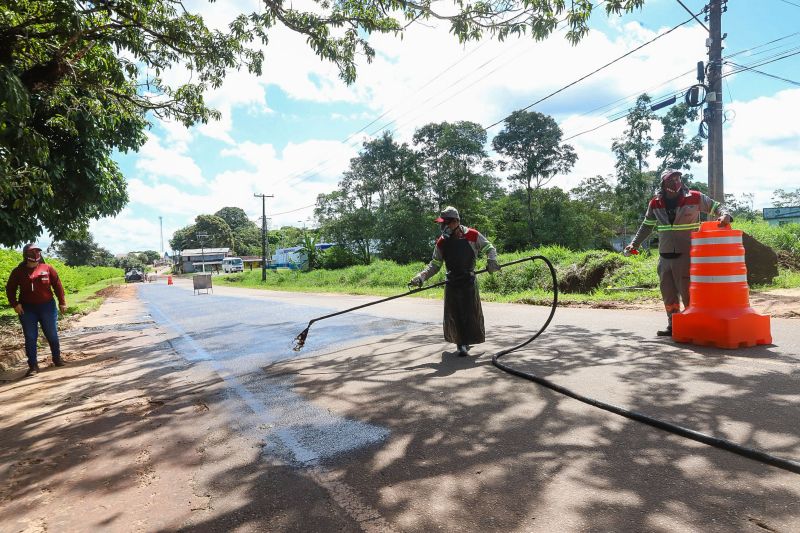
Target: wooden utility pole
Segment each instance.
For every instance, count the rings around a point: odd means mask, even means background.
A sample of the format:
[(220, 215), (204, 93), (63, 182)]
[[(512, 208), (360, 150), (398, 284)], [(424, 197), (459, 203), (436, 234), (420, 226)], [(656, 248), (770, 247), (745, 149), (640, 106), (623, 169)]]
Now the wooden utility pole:
[(722, 134), (723, 112), (722, 81), (722, 41), (724, 37), (721, 28), (722, 11), (726, 9), (727, 0), (710, 0), (707, 10), (707, 18), (710, 31), (707, 43), (709, 60), (708, 67), (708, 86), (706, 116), (708, 127), (708, 177), (709, 193), (712, 198), (719, 202), (724, 202), (723, 167), (723, 138)]
[(267, 236), (267, 220), (265, 210), (265, 198), (274, 198), (274, 195), (254, 194), (254, 197), (260, 197), (262, 200), (262, 271), (262, 282), (266, 280), (266, 272), (267, 264), (266, 266), (268, 241)]

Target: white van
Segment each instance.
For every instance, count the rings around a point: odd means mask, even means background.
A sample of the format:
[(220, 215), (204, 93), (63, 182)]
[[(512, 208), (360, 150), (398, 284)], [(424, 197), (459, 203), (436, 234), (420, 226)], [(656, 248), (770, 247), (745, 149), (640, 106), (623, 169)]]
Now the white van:
[(222, 268), (225, 273), (243, 272), (243, 262), (241, 258), (235, 257), (229, 257), (223, 259), (222, 264)]

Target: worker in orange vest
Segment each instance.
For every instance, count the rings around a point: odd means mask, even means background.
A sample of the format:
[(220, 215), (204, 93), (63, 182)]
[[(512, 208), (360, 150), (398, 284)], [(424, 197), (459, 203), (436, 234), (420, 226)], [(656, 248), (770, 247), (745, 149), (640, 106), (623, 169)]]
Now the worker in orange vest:
[(625, 249), (626, 254), (635, 251), (646, 238), (655, 230), (659, 232), (659, 255), (658, 272), (660, 283), (660, 290), (668, 318), (667, 328), (657, 331), (657, 336), (672, 336), (672, 315), (681, 311), (681, 300), (685, 309), (689, 304), (690, 259), (691, 233), (700, 228), (700, 212), (718, 217), (719, 224), (728, 224), (733, 220), (728, 211), (717, 202), (701, 192), (689, 189), (682, 181), (682, 173), (675, 169), (667, 169), (661, 175), (661, 185), (654, 197), (650, 200), (644, 219), (632, 241)]

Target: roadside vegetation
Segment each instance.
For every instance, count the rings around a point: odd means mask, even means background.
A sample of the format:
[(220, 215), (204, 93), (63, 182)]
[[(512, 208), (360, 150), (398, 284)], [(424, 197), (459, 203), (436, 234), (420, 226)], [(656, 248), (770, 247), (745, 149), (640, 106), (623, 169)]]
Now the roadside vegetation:
[[(97, 296), (97, 292), (114, 283), (124, 283), (123, 269), (111, 267), (95, 267), (85, 266), (71, 267), (66, 265), (58, 259), (45, 259), (57, 270), (66, 294), (68, 306), (68, 314), (86, 312), (97, 308), (102, 302), (102, 298)], [(11, 271), (22, 261), (22, 255), (18, 252), (4, 249), (0, 249), (0, 281), (3, 287), (0, 297), (0, 320), (7, 320), (16, 316), (15, 312), (9, 306), (5, 286)]]
[[(654, 250), (644, 250), (640, 255), (627, 257), (617, 252), (605, 250), (573, 251), (560, 246), (546, 246), (531, 250), (499, 254), (499, 262), (505, 263), (533, 255), (545, 255), (555, 266), (559, 284), (559, 299), (565, 303), (631, 302), (658, 299), (659, 295), (656, 268), (658, 257)], [(424, 267), (424, 261), (401, 264), (388, 260), (373, 260), (370, 264), (334, 269), (320, 268), (308, 271), (282, 269), (267, 271), (267, 282), (261, 282), (261, 270), (219, 276), (214, 282), (221, 284), (276, 290), (311, 292), (333, 292), (353, 294), (390, 295), (407, 291), (406, 282)], [(530, 303), (547, 303), (551, 297), (552, 285), (549, 272), (544, 263), (537, 261), (511, 266), (494, 275), (482, 274), (479, 278), (482, 299), (488, 301)], [(779, 275), (768, 285), (752, 287), (756, 290), (800, 287), (800, 267), (795, 265), (800, 256), (800, 224), (770, 228), (765, 222), (746, 222), (733, 224), (776, 249), (782, 259), (779, 260)], [(442, 289), (434, 289), (418, 294), (422, 297), (441, 298)], [(442, 271), (429, 284), (444, 280)]]

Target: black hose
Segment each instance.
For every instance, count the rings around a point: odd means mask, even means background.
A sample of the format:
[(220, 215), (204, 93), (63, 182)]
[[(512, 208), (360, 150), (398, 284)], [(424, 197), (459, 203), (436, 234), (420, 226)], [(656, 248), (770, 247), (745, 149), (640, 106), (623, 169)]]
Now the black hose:
[[(295, 337), (293, 350), (298, 351), (303, 348), (305, 342), (311, 326), (315, 322), (357, 310), (403, 297), (445, 285), (448, 281), (442, 281), (428, 286), (410, 290), (404, 293), (392, 296), (322, 316), (310, 320), (306, 328), (299, 334)], [(512, 261), (499, 265), (501, 268), (544, 257), (538, 256), (533, 256)], [(488, 272), (487, 268), (475, 272), (476, 275)]]
[(582, 402), (647, 425), (702, 443), (746, 457), (750, 459), (796, 473), (800, 474), (800, 462), (782, 458), (757, 450), (743, 446), (722, 438), (715, 437), (633, 411), (584, 396), (539, 376), (514, 369), (500, 362), (500, 358), (525, 346), (538, 337), (549, 325), (554, 315), (558, 302), (557, 276), (552, 263), (546, 258), (542, 256), (534, 256), (529, 259), (540, 259), (546, 263), (551, 273), (553, 284), (553, 297), (550, 313), (545, 323), (531, 338), (515, 347), (498, 352), (492, 356), (492, 364), (502, 370), (511, 374), (539, 384)]

